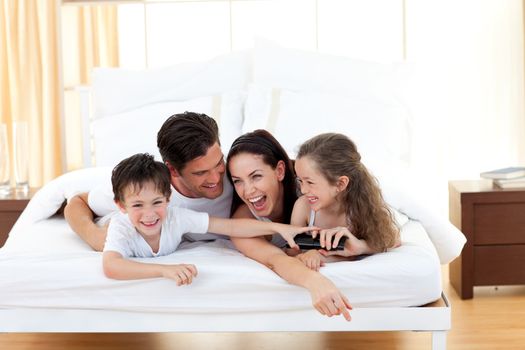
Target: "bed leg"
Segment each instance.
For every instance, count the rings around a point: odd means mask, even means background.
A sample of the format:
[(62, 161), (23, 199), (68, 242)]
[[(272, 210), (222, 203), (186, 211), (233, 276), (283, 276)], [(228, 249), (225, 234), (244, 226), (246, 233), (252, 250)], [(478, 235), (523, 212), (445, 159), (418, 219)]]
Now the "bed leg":
[(446, 343), (447, 331), (433, 331), (432, 334), (432, 350), (445, 350), (446, 348)]

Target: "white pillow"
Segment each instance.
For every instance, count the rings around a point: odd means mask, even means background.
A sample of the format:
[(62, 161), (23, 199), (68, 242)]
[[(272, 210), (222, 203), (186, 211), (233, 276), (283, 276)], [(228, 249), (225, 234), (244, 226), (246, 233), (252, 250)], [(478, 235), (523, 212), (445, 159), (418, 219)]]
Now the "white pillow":
[(236, 52), (230, 54), (219, 56), (209, 61), (180, 64), (160, 69), (136, 71), (117, 68), (95, 68), (92, 73), (93, 101), (93, 119), (122, 112), (155, 102), (180, 101), (203, 96), (209, 96), (231, 91), (236, 91), (245, 89), (251, 77), (252, 56), (251, 52)]
[(92, 122), (93, 144), (96, 166), (114, 166), (123, 159), (137, 153), (147, 152), (155, 156), (157, 160), (161, 159), (157, 146), (157, 134), (164, 121), (173, 114), (188, 111), (207, 114), (218, 121), (221, 144), (224, 152), (228, 150), (234, 139), (240, 135), (243, 118), (242, 113), (245, 96), (244, 92), (231, 92), (220, 95), (204, 97), (183, 101), (162, 102), (149, 104), (123, 112), (97, 119)]
[(316, 53), (294, 49), (284, 48), (266, 40), (257, 39), (255, 43), (254, 58), (254, 78), (253, 83), (264, 87), (274, 88), (282, 88), (297, 91), (304, 91), (334, 93), (344, 95), (368, 97), (372, 97), (389, 100), (394, 99), (404, 100), (404, 89), (409, 79), (411, 67), (403, 63), (387, 64)]
[(387, 164), (397, 164), (404, 167), (409, 165), (410, 157), (410, 142), (411, 138), (409, 116), (405, 108), (399, 103), (384, 101), (372, 98), (344, 96), (330, 94), (309, 92), (294, 92), (287, 90), (269, 89), (251, 85), (245, 107), (245, 117), (242, 131), (246, 132), (261, 128), (269, 130), (280, 142), (293, 159), (296, 155), (299, 145), (311, 137), (324, 132), (337, 132), (345, 134), (353, 140), (356, 144), (365, 164), (383, 167)]
[(78, 193), (87, 192), (96, 187), (106, 182), (111, 175), (112, 168), (108, 167), (98, 167), (94, 168), (86, 168), (66, 173), (54, 179), (43, 186), (32, 198), (28, 205), (19, 218), (13, 228), (10, 234), (17, 234), (33, 223), (47, 218), (56, 213), (63, 203)]

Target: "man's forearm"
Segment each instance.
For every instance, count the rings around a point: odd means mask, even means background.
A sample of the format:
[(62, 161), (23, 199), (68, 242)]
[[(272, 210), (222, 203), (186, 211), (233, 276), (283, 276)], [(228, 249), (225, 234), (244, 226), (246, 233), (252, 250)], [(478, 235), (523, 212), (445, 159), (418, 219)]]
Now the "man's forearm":
[(87, 203), (87, 193), (83, 193), (70, 199), (64, 210), (64, 215), (66, 220), (75, 233), (76, 233), (96, 251), (102, 251), (105, 243), (106, 234), (107, 230), (106, 227), (100, 227), (95, 224), (94, 219), (94, 215)]

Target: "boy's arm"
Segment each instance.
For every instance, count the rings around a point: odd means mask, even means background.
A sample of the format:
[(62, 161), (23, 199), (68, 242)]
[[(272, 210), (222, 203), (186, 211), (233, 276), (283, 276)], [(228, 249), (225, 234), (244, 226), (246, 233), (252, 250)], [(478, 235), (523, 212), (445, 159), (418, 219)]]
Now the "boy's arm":
[(193, 277), (197, 275), (197, 271), (194, 265), (188, 264), (168, 265), (143, 263), (125, 259), (120, 253), (113, 251), (107, 251), (103, 253), (103, 264), (104, 274), (109, 278), (121, 280), (144, 279), (149, 278), (164, 277), (174, 279), (178, 285), (191, 283)]
[(64, 215), (66, 220), (75, 233), (76, 233), (96, 251), (102, 251), (105, 243), (107, 231), (107, 226), (100, 227), (95, 224), (94, 219), (94, 214), (88, 205), (88, 193), (82, 193), (71, 198), (68, 202), (64, 210)]
[(298, 233), (307, 232), (313, 228), (303, 227), (271, 222), (264, 222), (254, 219), (247, 219), (243, 218), (233, 219), (227, 219), (214, 217), (210, 217), (209, 222), (208, 231), (210, 232), (222, 234), (234, 237), (242, 237), (247, 238), (274, 234), (278, 233), (286, 240), (290, 247), (297, 247), (297, 246), (293, 239)]

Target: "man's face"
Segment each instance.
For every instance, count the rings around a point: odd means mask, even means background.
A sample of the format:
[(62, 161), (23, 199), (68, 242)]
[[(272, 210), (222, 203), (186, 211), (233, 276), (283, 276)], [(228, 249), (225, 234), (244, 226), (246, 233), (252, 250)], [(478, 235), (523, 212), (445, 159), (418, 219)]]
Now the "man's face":
[(222, 152), (218, 143), (210, 147), (205, 155), (194, 159), (186, 163), (185, 167), (175, 175), (172, 170), (172, 182), (174, 186), (179, 192), (187, 197), (194, 198), (203, 198), (214, 199), (220, 196), (223, 191), (223, 176), (225, 172), (225, 164)]

